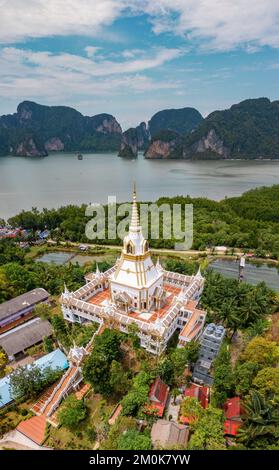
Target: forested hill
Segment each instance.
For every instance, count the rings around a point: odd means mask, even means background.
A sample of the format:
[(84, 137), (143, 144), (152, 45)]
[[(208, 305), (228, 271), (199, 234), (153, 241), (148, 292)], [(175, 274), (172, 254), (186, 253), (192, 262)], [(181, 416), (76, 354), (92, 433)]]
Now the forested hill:
[(272, 102), (266, 98), (261, 98), (257, 99), (250, 99), (234, 105), (229, 110), (215, 111), (208, 115), (205, 119), (201, 120), (197, 128), (192, 132), (185, 132), (183, 137), (183, 143), (179, 138), (173, 146), (173, 138), (170, 137), (170, 145), (166, 145), (166, 140), (162, 141), (159, 136), (154, 136), (146, 153), (147, 158), (216, 159), (236, 158), (243, 159), (254, 159), (258, 158), (279, 159), (279, 101)]
[(203, 118), (199, 111), (193, 108), (186, 107), (179, 109), (168, 109), (157, 112), (150, 120), (148, 124), (149, 130), (152, 139), (161, 131), (173, 131), (181, 135), (186, 135), (190, 133), (197, 128), (203, 119)]
[(227, 110), (213, 112), (203, 121), (195, 132), (185, 137), (183, 158), (202, 158), (206, 157), (225, 158), (247, 158), (251, 159), (258, 158), (279, 158), (279, 101), (272, 102), (266, 98), (246, 100), (233, 106)]
[(88, 151), (92, 152), (109, 151), (118, 151), (121, 157), (136, 157), (139, 150), (144, 150), (146, 158), (215, 159), (238, 158), (253, 159), (260, 158), (279, 159), (279, 101), (272, 102), (267, 98), (246, 100), (226, 110), (215, 111), (203, 119), (200, 113), (195, 108), (168, 109), (157, 112), (148, 122), (148, 126), (143, 122), (138, 126), (124, 132), (114, 116), (104, 113), (92, 116), (84, 116), (73, 108), (62, 106), (45, 106), (29, 101), (19, 103), (16, 114), (0, 116), (0, 155), (45, 156), (51, 151)]
[(10, 154), (28, 156), (44, 156), (50, 151), (84, 151), (88, 150), (93, 151), (99, 151), (118, 150), (120, 144), (122, 132), (121, 126), (112, 115), (103, 113), (90, 117), (84, 116), (73, 108), (62, 106), (45, 106), (29, 101), (24, 101), (18, 105), (17, 112), (12, 115), (5, 115), (0, 118), (0, 155), (5, 155)]

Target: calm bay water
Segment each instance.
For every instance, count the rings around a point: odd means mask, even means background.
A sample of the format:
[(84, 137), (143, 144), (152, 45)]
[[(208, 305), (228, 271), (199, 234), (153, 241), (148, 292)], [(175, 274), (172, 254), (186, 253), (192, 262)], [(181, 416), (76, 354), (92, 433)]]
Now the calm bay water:
[(138, 191), (138, 199), (148, 201), (155, 200), (161, 196), (172, 196), (181, 195), (202, 196), (217, 200), (221, 199), (227, 196), (236, 196), (253, 187), (276, 184), (279, 180), (279, 161), (179, 161), (145, 160), (141, 154), (136, 160), (127, 160), (117, 157), (115, 153), (101, 154), (85, 154), (83, 160), (79, 161), (75, 154), (58, 154), (54, 153), (44, 158), (0, 157), (0, 217), (5, 219), (18, 213), (23, 209), (27, 210), (36, 207), (40, 209), (58, 207), (62, 205), (95, 202), (106, 203), (108, 195), (115, 195), (119, 202), (130, 200), (132, 182), (136, 179)]

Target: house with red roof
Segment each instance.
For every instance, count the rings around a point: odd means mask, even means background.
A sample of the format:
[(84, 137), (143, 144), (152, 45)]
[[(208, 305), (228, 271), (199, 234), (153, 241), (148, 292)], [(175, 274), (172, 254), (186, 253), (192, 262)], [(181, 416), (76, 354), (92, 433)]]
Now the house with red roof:
[(210, 391), (209, 387), (203, 386), (201, 386), (197, 384), (192, 384), (187, 388), (185, 389), (184, 396), (187, 397), (192, 397), (196, 398), (204, 409), (208, 408), (209, 400), (209, 395)]
[(225, 404), (224, 407), (225, 418), (226, 418), (224, 425), (224, 433), (226, 436), (235, 437), (239, 428), (242, 424), (241, 413), (242, 412), (241, 407), (241, 402), (240, 397), (234, 397), (228, 399)]
[(168, 398), (170, 389), (160, 378), (159, 376), (151, 386), (149, 394), (150, 405), (149, 403), (146, 408), (147, 412), (156, 412), (157, 416), (161, 418), (163, 416), (166, 405)]

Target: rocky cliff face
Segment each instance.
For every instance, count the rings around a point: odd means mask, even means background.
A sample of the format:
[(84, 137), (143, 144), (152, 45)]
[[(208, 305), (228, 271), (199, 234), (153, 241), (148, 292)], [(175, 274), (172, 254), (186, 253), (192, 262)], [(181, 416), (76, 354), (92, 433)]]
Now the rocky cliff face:
[(5, 155), (10, 153), (15, 155), (32, 156), (37, 155), (45, 156), (50, 151), (105, 151), (118, 150), (120, 143), (122, 132), (121, 126), (113, 116), (108, 114), (100, 114), (90, 117), (84, 116), (73, 108), (62, 106), (44, 106), (33, 102), (25, 101), (18, 105), (17, 112), (12, 115), (8, 115), (0, 117), (0, 154)]
[(180, 158), (181, 147), (180, 146), (181, 139), (176, 133), (169, 131), (162, 131), (158, 136), (153, 139), (144, 154), (145, 158), (150, 159), (161, 159), (176, 158)]
[(150, 132), (145, 122), (141, 122), (136, 128), (137, 137), (138, 141), (138, 149), (141, 150), (145, 150), (147, 147), (151, 139)]
[(110, 133), (117, 133), (121, 134), (122, 130), (121, 127), (114, 117), (109, 118), (111, 119), (104, 119), (102, 125), (98, 126), (97, 131), (97, 132)]
[(55, 137), (48, 139), (45, 143), (44, 148), (45, 146), (46, 151), (63, 151), (64, 149), (64, 144), (59, 138)]
[(214, 129), (210, 129), (203, 137), (198, 140), (190, 147), (184, 146), (183, 151), (183, 158), (190, 158), (194, 155), (203, 154), (216, 154), (216, 156), (220, 156), (222, 158), (227, 158), (230, 156), (230, 152), (229, 148), (225, 145), (223, 140), (219, 137)]
[(133, 158), (137, 157), (138, 151), (138, 138), (137, 133), (135, 128), (130, 128), (122, 134), (122, 138), (120, 148), (118, 155), (121, 157), (128, 158)]
[(144, 150), (147, 146), (149, 142), (150, 136), (149, 132), (144, 121), (140, 125), (135, 128), (129, 128), (127, 131), (123, 132), (121, 142), (120, 149), (118, 154), (120, 157), (133, 158), (137, 157), (138, 153), (138, 150)]
[(17, 156), (33, 157), (38, 156), (47, 156), (47, 151), (36, 143), (32, 137), (25, 139), (13, 148), (11, 149), (11, 153), (12, 153)]

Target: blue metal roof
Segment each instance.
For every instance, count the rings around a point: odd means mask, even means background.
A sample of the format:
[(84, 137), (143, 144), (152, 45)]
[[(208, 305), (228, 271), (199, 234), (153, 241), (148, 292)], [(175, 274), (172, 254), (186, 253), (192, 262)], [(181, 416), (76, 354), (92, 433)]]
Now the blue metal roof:
[[(60, 349), (57, 349), (52, 352), (38, 359), (31, 364), (35, 365), (43, 369), (46, 367), (50, 367), (54, 370), (57, 369), (61, 369), (63, 370), (68, 368), (69, 364), (65, 355)], [(8, 375), (0, 380), (0, 408), (14, 400), (11, 394), (10, 385), (10, 375)], [(28, 364), (26, 367), (28, 368)]]
[(69, 367), (69, 364), (65, 355), (60, 349), (56, 349), (50, 353), (40, 358), (33, 363), (42, 368), (50, 366), (53, 369), (59, 368), (61, 369), (65, 369)]

